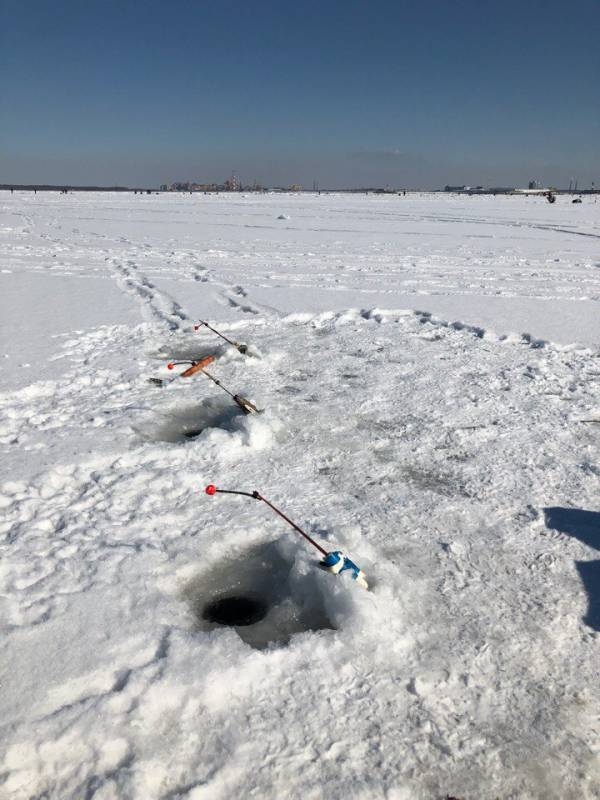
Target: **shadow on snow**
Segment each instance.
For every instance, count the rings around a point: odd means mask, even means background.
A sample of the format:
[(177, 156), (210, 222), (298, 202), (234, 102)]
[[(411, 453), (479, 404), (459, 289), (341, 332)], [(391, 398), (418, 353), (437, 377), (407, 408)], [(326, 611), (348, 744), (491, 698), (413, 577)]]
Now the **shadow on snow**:
[[(556, 507), (544, 508), (546, 526), (574, 537), (590, 547), (600, 551), (600, 512), (590, 511), (579, 509)], [(595, 630), (600, 631), (600, 560), (593, 561), (579, 561), (575, 562), (578, 571), (588, 596), (588, 609), (583, 621)]]

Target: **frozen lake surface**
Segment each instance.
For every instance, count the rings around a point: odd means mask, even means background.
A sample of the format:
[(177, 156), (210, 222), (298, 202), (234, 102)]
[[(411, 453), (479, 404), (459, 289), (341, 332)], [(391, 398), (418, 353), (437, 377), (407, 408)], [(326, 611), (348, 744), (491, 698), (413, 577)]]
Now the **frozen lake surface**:
[[(3, 476), (0, 488), (0, 795), (10, 798), (173, 800), (316, 798), (371, 800), (537, 798), (600, 798), (600, 559), (600, 202), (526, 197), (395, 196), (43, 194), (0, 194), (0, 450)], [(318, 570), (314, 552), (261, 503), (202, 492), (208, 482), (226, 488), (261, 491), (328, 549), (343, 548), (367, 572), (372, 591)], [(265, 412), (245, 417), (212, 383), (198, 375), (157, 388), (148, 377), (171, 378), (166, 362), (209, 355), (217, 356), (209, 371)], [(205, 609), (223, 596), (243, 596), (261, 619), (235, 629), (209, 622)], [(205, 318), (231, 338), (251, 346), (247, 356), (193, 324)]]

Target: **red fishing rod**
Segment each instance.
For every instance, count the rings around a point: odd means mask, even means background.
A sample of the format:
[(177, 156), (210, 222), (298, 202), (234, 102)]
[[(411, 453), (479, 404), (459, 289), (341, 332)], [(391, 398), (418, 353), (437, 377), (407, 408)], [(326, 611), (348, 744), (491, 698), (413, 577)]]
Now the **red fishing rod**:
[(171, 362), (166, 365), (169, 370), (173, 370), (175, 366), (190, 364), (190, 367), (180, 374), (168, 379), (164, 379), (153, 377), (149, 378), (149, 381), (154, 384), (160, 386), (165, 386), (177, 379), (190, 377), (197, 372), (203, 369), (203, 367), (215, 361), (215, 356), (211, 355), (198, 361), (188, 360)]
[(172, 379), (166, 380), (155, 378), (149, 378), (150, 381), (160, 386), (164, 386), (178, 378), (187, 378), (199, 372), (203, 374), (229, 395), (234, 401), (246, 414), (255, 413), (259, 413), (259, 409), (250, 401), (239, 394), (235, 394), (228, 389), (216, 378), (204, 369), (205, 366), (215, 361), (215, 356), (209, 356), (199, 361), (192, 361), (188, 360), (171, 362), (167, 364), (167, 368), (171, 370), (180, 365), (190, 364), (190, 367)]
[(313, 545), (317, 549), (326, 557), (328, 552), (316, 542), (304, 531), (281, 511), (256, 491), (250, 492), (217, 489), (217, 487), (211, 484), (206, 487), (205, 492), (211, 496), (217, 493), (228, 494), (233, 494), (245, 496), (264, 502), (276, 513)]
[(285, 514), (257, 491), (250, 492), (218, 489), (215, 485), (211, 484), (205, 487), (206, 494), (212, 496), (218, 493), (222, 494), (239, 495), (262, 501), (301, 535), (315, 548), (322, 554), (323, 558), (320, 564), (324, 569), (335, 574), (339, 574), (345, 571), (350, 571), (353, 579), (364, 588), (368, 589), (368, 585), (363, 571), (345, 555), (339, 550), (330, 552), (326, 550), (299, 526), (295, 523)]
[(190, 367), (178, 375), (178, 377), (185, 378), (190, 377), (199, 371), (203, 370), (204, 367), (214, 362), (216, 356), (210, 355), (198, 361), (188, 360), (167, 363), (167, 367), (169, 370), (173, 370), (175, 366), (181, 365), (190, 364)]

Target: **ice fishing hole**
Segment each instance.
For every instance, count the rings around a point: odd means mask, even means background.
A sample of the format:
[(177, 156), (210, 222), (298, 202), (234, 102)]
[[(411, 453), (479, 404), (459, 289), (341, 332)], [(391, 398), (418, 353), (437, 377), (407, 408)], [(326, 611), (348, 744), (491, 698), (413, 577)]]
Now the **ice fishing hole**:
[[(185, 360), (198, 361), (211, 355), (217, 360), (226, 352), (227, 346), (218, 343), (189, 340), (188, 341), (168, 342), (150, 353), (151, 357), (171, 361)], [(183, 371), (187, 366), (178, 367), (178, 371)]]
[(155, 412), (133, 427), (144, 439), (179, 444), (184, 443), (198, 436), (207, 429), (220, 429), (233, 431), (240, 419), (244, 417), (243, 412), (232, 402), (215, 398), (209, 398), (200, 404), (174, 407), (163, 412)]
[(206, 621), (227, 626), (241, 626), (252, 625), (263, 619), (268, 611), (268, 606), (259, 599), (251, 597), (234, 595), (216, 599), (208, 604), (204, 609), (202, 616)]
[(261, 650), (275, 646), (285, 646), (297, 634), (325, 635), (335, 628), (328, 615), (323, 596), (314, 583), (314, 572), (301, 576), (294, 570), (294, 559), (289, 550), (278, 541), (271, 541), (245, 548), (229, 554), (205, 567), (183, 587), (183, 596), (190, 608), (194, 629), (203, 632), (231, 629), (249, 646)]

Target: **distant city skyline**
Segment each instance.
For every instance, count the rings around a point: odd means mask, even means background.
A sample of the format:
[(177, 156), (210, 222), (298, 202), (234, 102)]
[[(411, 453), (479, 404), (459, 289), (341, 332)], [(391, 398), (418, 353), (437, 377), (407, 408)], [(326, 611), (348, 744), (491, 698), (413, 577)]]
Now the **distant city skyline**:
[(581, 188), (600, 183), (600, 48), (600, 5), (594, 0), (567, 5), (562, 0), (425, 2), (328, 0), (293, 3), (275, 0), (194, 2), (67, 0), (60, 2), (0, 0), (0, 183), (53, 183), (152, 186), (179, 181), (220, 183), (233, 172), (246, 184), (320, 186), (324, 187), (393, 186), (397, 188), (442, 188), (447, 184), (527, 186), (529, 180), (565, 187), (577, 179)]

